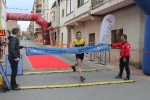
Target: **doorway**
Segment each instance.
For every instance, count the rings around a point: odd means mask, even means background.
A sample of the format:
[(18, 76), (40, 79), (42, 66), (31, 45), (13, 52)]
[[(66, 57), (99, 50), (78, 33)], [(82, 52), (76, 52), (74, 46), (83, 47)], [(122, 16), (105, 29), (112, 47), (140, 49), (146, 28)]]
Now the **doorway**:
[(68, 29), (68, 43), (70, 43), (72, 39), (71, 38), (71, 29)]

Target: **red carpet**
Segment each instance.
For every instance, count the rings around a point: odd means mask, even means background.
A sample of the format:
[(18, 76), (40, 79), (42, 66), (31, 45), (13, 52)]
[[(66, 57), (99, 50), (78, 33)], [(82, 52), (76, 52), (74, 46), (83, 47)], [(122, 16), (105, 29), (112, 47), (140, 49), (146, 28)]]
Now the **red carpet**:
[(28, 58), (31, 63), (33, 68), (36, 69), (60, 69), (71, 68), (70, 65), (59, 59), (53, 56), (49, 55), (36, 55), (32, 56), (28, 56)]

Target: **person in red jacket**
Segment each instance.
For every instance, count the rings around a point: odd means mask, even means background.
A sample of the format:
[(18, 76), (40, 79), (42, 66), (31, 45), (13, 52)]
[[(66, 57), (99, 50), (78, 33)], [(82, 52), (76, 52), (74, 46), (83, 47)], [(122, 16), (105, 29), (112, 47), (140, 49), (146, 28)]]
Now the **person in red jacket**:
[(124, 78), (124, 80), (129, 80), (130, 78), (130, 73), (129, 64), (130, 50), (130, 44), (127, 40), (127, 35), (123, 34), (121, 37), (121, 42), (117, 43), (114, 43), (109, 46), (115, 47), (119, 47), (120, 49), (120, 66), (119, 64), (120, 69), (119, 74), (114, 78), (117, 78), (122, 79), (122, 76), (124, 68), (124, 66), (127, 74), (126, 78)]

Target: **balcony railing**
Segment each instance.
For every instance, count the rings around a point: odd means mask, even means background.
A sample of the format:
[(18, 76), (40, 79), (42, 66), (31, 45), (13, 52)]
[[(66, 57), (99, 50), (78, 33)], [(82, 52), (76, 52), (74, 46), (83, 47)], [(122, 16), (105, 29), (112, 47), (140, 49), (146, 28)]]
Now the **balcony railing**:
[(36, 28), (36, 31), (41, 31), (41, 28)]
[(41, 10), (36, 10), (36, 13), (41, 13), (43, 11)]
[(104, 0), (91, 0), (91, 6), (92, 8), (96, 5), (102, 4)]

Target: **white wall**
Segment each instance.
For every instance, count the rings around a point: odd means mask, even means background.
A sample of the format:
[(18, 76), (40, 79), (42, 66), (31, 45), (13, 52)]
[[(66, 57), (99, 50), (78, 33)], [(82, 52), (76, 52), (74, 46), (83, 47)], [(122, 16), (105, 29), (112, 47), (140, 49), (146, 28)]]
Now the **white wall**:
[[(67, 17), (67, 20), (65, 21), (67, 21), (85, 12), (89, 10), (91, 8), (89, 8), (91, 5), (91, 0), (89, 0), (84, 4), (82, 6), (78, 7), (78, 0), (74, 0), (74, 11), (66, 16)], [(66, 13), (64, 14), (66, 15)], [(66, 6), (65, 5), (65, 7), (66, 7)]]
[[(52, 25), (55, 29), (55, 27), (59, 27), (60, 25), (60, 7), (59, 6), (55, 6), (53, 9), (53, 15), (52, 13), (53, 16), (52, 21)], [(54, 14), (54, 12), (55, 12), (55, 13)]]
[[(113, 13), (112, 13), (115, 17), (116, 20), (112, 28), (112, 30), (121, 29), (123, 29), (123, 34), (126, 34), (131, 45), (131, 49), (132, 51), (131, 52), (130, 63), (136, 67), (140, 68), (141, 67), (142, 57), (142, 51), (136, 50), (137, 51), (133, 51), (132, 49), (139, 49), (143, 48), (144, 34), (145, 14), (141, 11), (139, 7), (135, 6), (124, 10)], [(60, 42), (61, 40), (61, 35), (63, 32), (64, 36), (63, 43), (67, 43), (67, 37), (68, 33), (65, 24), (65, 22), (69, 20), (74, 18), (74, 16), (77, 16), (88, 10), (91, 4), (90, 0), (85, 4), (78, 8), (77, 5), (77, 0), (75, 0), (75, 5), (74, 3), (75, 11), (68, 15), (66, 15), (66, 0), (62, 0), (61, 4), (60, 5)], [(72, 34), (72, 43), (75, 38), (76, 34), (74, 34), (78, 31), (82, 31), (82, 35), (86, 40), (88, 42), (90, 32), (91, 33), (95, 33), (95, 42), (99, 43), (100, 32), (101, 22), (103, 21), (92, 21), (91, 20), (84, 22), (84, 25), (82, 26), (73, 26)], [(118, 49), (111, 49), (111, 60), (118, 61), (119, 61), (119, 54), (120, 50)], [(107, 41), (110, 45), (111, 41), (111, 33), (108, 37)], [(62, 17), (62, 11), (64, 8), (64, 17)]]
[(59, 36), (60, 40), (61, 43), (62, 39), (62, 32), (63, 34), (63, 43), (66, 44), (67, 44), (68, 40), (67, 42), (67, 34), (68, 36), (66, 27), (61, 27), (60, 34), (60, 38)]
[(89, 34), (91, 33), (95, 33), (95, 42), (98, 43), (99, 43), (99, 35), (100, 29), (101, 21), (96, 21), (88, 20), (90, 21), (86, 21), (84, 24), (84, 26), (74, 26), (73, 31), (74, 29), (73, 34), (73, 40), (74, 40), (76, 36), (76, 32), (79, 31), (81, 31), (82, 35), (82, 37), (84, 37), (85, 38), (87, 43), (89, 42)]
[[(63, 43), (66, 44), (67, 44), (68, 40), (67, 35), (68, 37), (68, 32), (66, 26), (65, 25), (66, 19), (67, 21), (66, 14), (66, 0), (62, 0), (60, 3), (60, 20), (61, 18), (60, 23), (60, 36), (59, 34), (60, 38), (59, 36), (60, 40), (61, 43), (62, 39), (62, 32), (63, 34)], [(64, 8), (64, 17), (62, 17), (62, 11)]]
[(52, 10), (51, 11), (52, 4), (53, 4), (55, 0), (48, 0), (47, 5), (49, 6), (47, 6), (49, 10), (47, 10), (48, 16), (48, 20), (46, 21), (50, 22), (51, 21), (50, 18), (51, 20), (50, 16), (51, 17), (50, 13)]
[[(63, 27), (67, 19), (66, 16), (66, 0), (62, 0), (60, 3), (60, 20), (61, 18), (60, 23), (60, 28), (62, 25)], [(62, 11), (64, 8), (64, 17), (62, 17)]]
[[(75, 10), (69, 14), (67, 14), (67, 7), (66, 9), (67, 5), (65, 4), (67, 4), (66, 0), (62, 0), (60, 3), (60, 20), (61, 18), (60, 23), (60, 36), (61, 36), (62, 33), (64, 34), (65, 38), (64, 37), (65, 41), (62, 41), (66, 44), (68, 40), (67, 34), (68, 36), (68, 31), (65, 25), (66, 21), (67, 21), (74, 18), (75, 17), (89, 10), (89, 8), (91, 4), (90, 0), (87, 1), (89, 2), (87, 2), (80, 7), (78, 7), (78, 0), (74, 0), (73, 7), (75, 8), (71, 8)], [(86, 26), (89, 24), (84, 24), (86, 25), (82, 27), (80, 26), (76, 27), (75, 25), (73, 30), (71, 30), (72, 38), (72, 42), (75, 38), (75, 34), (77, 31), (81, 31), (83, 33), (83, 37), (86, 37), (84, 38), (88, 37), (89, 32), (90, 33), (87, 29), (86, 31), (85, 28), (90, 29), (86, 27), (90, 27), (91, 29), (91, 26)], [(62, 11), (64, 8), (64, 17), (62, 17)], [(61, 37), (60, 38), (60, 42), (61, 41)], [(91, 22), (86, 22), (89, 23)]]
[(53, 0), (44, 0), (44, 3), (43, 0), (42, 1), (42, 5), (43, 17), (45, 20), (49, 22), (50, 21), (49, 16), (49, 14), (51, 6), (51, 1)]
[[(131, 45), (131, 49), (139, 49), (143, 48), (144, 28), (144, 23), (145, 16), (143, 12), (136, 6), (122, 11), (120, 12), (112, 13), (115, 17), (116, 20), (114, 26), (113, 24), (112, 30), (120, 29), (123, 28), (123, 34), (126, 34)], [(83, 26), (74, 26), (73, 29), (73, 33), (72, 40), (74, 40), (76, 35), (77, 30), (82, 32), (82, 35), (86, 40), (88, 42), (90, 32), (91, 33), (95, 33), (95, 42), (99, 43), (100, 31), (100, 29), (102, 21), (96, 21), (88, 20), (90, 21), (86, 21)], [(142, 51), (137, 50), (135, 51), (132, 50), (130, 60), (131, 64), (138, 68), (141, 67), (142, 55)], [(111, 60), (118, 61), (120, 61), (119, 60), (120, 54), (119, 56), (120, 49), (111, 49)], [(107, 39), (107, 43), (111, 44), (111, 35), (110, 33)]]
[[(144, 30), (144, 13), (139, 9), (140, 8), (136, 6), (134, 7), (133, 7), (129, 9), (127, 9), (121, 12), (113, 13), (114, 17), (115, 15), (116, 21), (113, 27), (112, 26), (112, 30), (123, 28), (123, 34), (126, 34), (128, 38), (126, 39), (130, 42), (131, 46), (131, 49), (140, 49), (143, 47), (142, 43), (143, 45)], [(131, 53), (130, 61), (132, 64), (133, 65), (137, 67), (140, 67), (140, 62), (139, 62), (141, 58), (140, 55), (141, 57), (140, 52), (142, 52), (138, 50), (134, 51), (132, 50)], [(118, 61), (119, 57), (119, 50), (113, 49), (111, 51), (111, 59), (114, 60)], [(107, 40), (107, 43), (111, 43), (111, 34), (110, 34)], [(143, 27), (141, 27), (142, 25)]]

